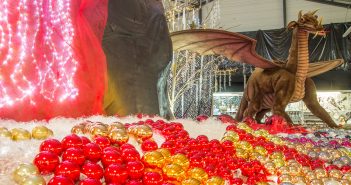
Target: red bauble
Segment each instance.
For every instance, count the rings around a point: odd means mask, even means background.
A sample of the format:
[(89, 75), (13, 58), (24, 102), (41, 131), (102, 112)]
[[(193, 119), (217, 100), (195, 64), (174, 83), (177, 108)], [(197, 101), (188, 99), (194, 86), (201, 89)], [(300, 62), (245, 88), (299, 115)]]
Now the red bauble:
[(121, 144), (120, 148), (122, 151), (126, 149), (134, 149), (136, 148), (132, 145), (128, 143), (126, 143), (122, 145)]
[(44, 175), (52, 173), (55, 169), (59, 163), (59, 159), (58, 155), (52, 152), (48, 151), (43, 151), (36, 155), (36, 156), (33, 163), (37, 166), (41, 174), (45, 174)]
[(146, 140), (142, 142), (141, 147), (141, 148), (144, 152), (149, 151), (156, 150), (158, 147), (156, 142), (152, 140)]
[(131, 161), (127, 162), (127, 163), (126, 167), (129, 177), (133, 179), (138, 179), (142, 177), (144, 173), (144, 166), (142, 162), (140, 161)]
[(76, 134), (73, 134), (69, 135), (63, 138), (61, 142), (64, 149), (67, 149), (72, 147), (81, 148), (82, 146), (82, 139), (78, 136)]
[(86, 144), (83, 148), (83, 151), (86, 158), (87, 159), (93, 162), (96, 162), (100, 160), (102, 155), (102, 151), (99, 145), (95, 143), (90, 143)]
[(82, 167), (82, 173), (88, 177), (89, 178), (94, 179), (98, 179), (98, 180), (102, 178), (103, 176), (103, 171), (102, 167), (98, 164), (90, 162), (85, 163)]
[(351, 166), (347, 165), (341, 167), (341, 172), (344, 174), (348, 172), (350, 172), (351, 168)]
[(139, 152), (135, 149), (125, 149), (123, 150), (122, 151), (122, 156), (125, 161), (135, 161), (140, 160), (140, 156)]
[(95, 179), (87, 178), (85, 179), (80, 181), (79, 184), (80, 185), (102, 185), (102, 184), (99, 180)]
[(65, 161), (65, 160), (73, 162), (80, 166), (81, 165), (85, 162), (85, 158), (83, 150), (79, 148), (69, 148), (65, 151), (64, 152), (62, 156), (62, 160)]
[(167, 149), (173, 154), (175, 150), (175, 143), (172, 141), (165, 141), (165, 142), (161, 144), (161, 148)]
[(48, 185), (74, 185), (74, 183), (70, 178), (63, 176), (54, 176), (48, 183)]
[(124, 185), (143, 185), (143, 182), (141, 180), (137, 180), (133, 179), (134, 180), (128, 180), (126, 184)]
[(107, 151), (112, 151), (110, 150), (115, 151), (121, 153), (122, 152), (121, 149), (114, 146), (109, 146), (103, 149), (103, 153)]
[(183, 125), (181, 123), (177, 122), (173, 122), (169, 123), (177, 130), (179, 130), (179, 131), (184, 129)]
[(242, 185), (244, 183), (243, 180), (244, 179), (238, 178), (232, 178), (234, 179), (230, 179), (230, 184), (233, 185)]
[(205, 141), (209, 142), (209, 140), (207, 136), (203, 135), (198, 135), (200, 136), (197, 136), (196, 140), (201, 141)]
[(207, 120), (209, 117), (206, 115), (200, 115), (196, 117), (196, 120), (200, 122)]
[(221, 143), (223, 144), (221, 144), (224, 149), (227, 150), (233, 150), (234, 148), (233, 142), (229, 140), (225, 140), (225, 141)]
[(107, 182), (116, 183), (125, 183), (128, 177), (128, 174), (126, 169), (123, 165), (119, 164), (110, 164), (106, 169), (104, 175), (105, 179)]
[(172, 126), (165, 127), (162, 131), (162, 135), (166, 136), (174, 134), (178, 131), (175, 127), (171, 125)]
[(74, 181), (75, 181), (79, 180), (80, 174), (80, 167), (76, 164), (72, 162), (68, 161), (63, 161), (63, 162), (59, 164), (56, 168), (55, 172), (55, 176), (59, 176), (61, 175), (69, 178)]
[(226, 114), (225, 114), (223, 114), (217, 117), (218, 121), (219, 120), (223, 123), (228, 123), (235, 124), (239, 122), (237, 121), (231, 116)]
[(163, 180), (162, 175), (156, 172), (146, 172), (143, 177), (143, 183), (146, 185), (161, 185)]
[(106, 167), (113, 163), (122, 164), (123, 160), (122, 155), (118, 152), (111, 150), (109, 151), (105, 151), (102, 156), (101, 160), (102, 164)]
[(110, 144), (110, 140), (106, 137), (101, 136), (97, 136), (94, 138), (94, 142), (99, 145), (101, 149), (103, 149), (109, 146), (110, 146), (111, 142)]
[(43, 141), (40, 146), (40, 151), (50, 151), (58, 155), (62, 155), (61, 154), (63, 150), (63, 148), (61, 142), (56, 139), (48, 139), (44, 141)]
[(82, 144), (84, 146), (89, 143), (91, 143), (91, 142), (87, 137), (83, 136), (81, 136)]

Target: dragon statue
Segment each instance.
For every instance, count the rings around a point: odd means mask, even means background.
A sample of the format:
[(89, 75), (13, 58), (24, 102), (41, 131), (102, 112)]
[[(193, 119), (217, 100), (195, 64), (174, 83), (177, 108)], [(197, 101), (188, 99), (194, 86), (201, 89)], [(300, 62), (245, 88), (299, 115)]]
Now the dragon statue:
[(251, 64), (256, 67), (252, 74), (248, 80), (244, 92), (236, 117), (237, 120), (241, 120), (245, 117), (250, 116), (260, 121), (267, 112), (272, 111), (273, 114), (283, 116), (287, 122), (292, 123), (292, 121), (285, 110), (288, 104), (302, 100), (310, 111), (316, 116), (326, 123), (330, 127), (338, 127), (325, 109), (318, 103), (315, 85), (311, 77), (315, 76), (328, 71), (342, 64), (343, 60), (339, 59), (328, 61), (309, 63), (308, 39), (310, 34), (325, 36), (326, 33), (321, 23), (322, 19), (318, 20), (318, 16), (315, 15), (316, 11), (304, 13), (303, 15), (301, 10), (298, 16), (298, 20), (290, 22), (287, 28), (292, 30), (292, 40), (288, 58), (286, 62), (274, 61), (267, 60), (257, 54), (255, 50), (256, 44), (256, 40), (250, 38), (240, 34), (236, 33), (219, 30), (206, 29), (200, 30), (187, 30), (173, 33), (171, 36), (174, 50), (190, 50), (205, 55), (222, 55), (226, 57), (230, 60)]

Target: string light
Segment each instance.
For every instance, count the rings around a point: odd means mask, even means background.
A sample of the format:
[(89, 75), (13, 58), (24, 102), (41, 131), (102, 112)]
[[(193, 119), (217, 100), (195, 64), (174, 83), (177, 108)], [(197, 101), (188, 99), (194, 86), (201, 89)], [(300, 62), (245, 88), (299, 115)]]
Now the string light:
[(44, 99), (53, 102), (62, 102), (69, 99), (75, 99), (78, 95), (78, 89), (75, 84), (74, 79), (79, 62), (75, 59), (72, 47), (74, 35), (75, 36), (73, 24), (71, 17), (71, 0), (0, 0), (0, 108), (5, 108), (20, 102), (27, 101), (34, 105), (38, 99)]

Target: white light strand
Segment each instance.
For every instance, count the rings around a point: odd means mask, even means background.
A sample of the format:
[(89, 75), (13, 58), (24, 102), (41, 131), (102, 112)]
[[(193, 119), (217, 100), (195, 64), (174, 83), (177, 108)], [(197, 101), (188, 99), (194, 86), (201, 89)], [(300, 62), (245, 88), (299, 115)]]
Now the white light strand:
[[(18, 102), (28, 100), (32, 105), (36, 104), (35, 99), (39, 96), (51, 102), (62, 102), (68, 99), (75, 99), (78, 95), (78, 91), (74, 79), (78, 65), (78, 61), (74, 57), (72, 46), (74, 37), (74, 29), (71, 17), (71, 0), (2, 0), (0, 3), (0, 85), (0, 108), (5, 108), (13, 105)], [(17, 10), (13, 12), (9, 12), (9, 10)]]

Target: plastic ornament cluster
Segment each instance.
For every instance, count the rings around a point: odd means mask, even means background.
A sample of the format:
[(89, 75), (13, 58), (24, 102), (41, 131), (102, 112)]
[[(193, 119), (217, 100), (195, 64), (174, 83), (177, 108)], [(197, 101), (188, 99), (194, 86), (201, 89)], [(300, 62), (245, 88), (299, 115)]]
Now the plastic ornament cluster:
[(19, 0), (15, 1), (11, 0), (2, 0), (0, 3), (0, 60), (0, 108), (9, 107), (17, 103), (28, 101), (31, 105), (36, 105), (35, 98), (39, 96), (49, 101), (61, 102), (67, 99), (74, 99), (78, 94), (78, 90), (75, 86), (74, 79), (78, 63), (73, 55), (72, 42), (75, 34), (71, 17), (71, 0), (63, 0), (57, 1), (47, 0)]
[[(228, 127), (220, 140), (209, 140), (207, 136), (201, 135), (192, 139), (181, 123), (173, 122), (168, 123), (162, 120), (154, 121), (150, 119), (129, 124), (124, 124), (117, 122), (109, 124), (86, 122), (74, 126), (71, 131), (75, 133), (85, 134), (91, 138), (74, 134), (68, 135), (60, 141), (53, 139), (48, 139), (42, 142), (38, 153), (33, 161), (36, 168), (31, 167), (30, 170), (15, 170), (13, 179), (20, 184), (30, 175), (38, 185), (43, 182), (38, 173), (45, 176), (50, 175), (49, 185), (63, 184), (96, 185), (105, 184), (112, 185), (117, 184), (136, 185), (140, 184), (153, 185), (176, 185), (180, 184), (189, 185), (219, 185), (230, 184), (237, 185), (246, 184), (251, 185), (258, 184), (263, 185), (271, 182), (281, 184), (309, 184), (313, 185), (324, 184), (351, 184), (350, 147), (337, 148), (333, 145), (324, 146), (316, 145), (312, 142), (291, 142), (275, 135), (270, 134), (267, 130), (261, 128), (254, 130), (249, 124), (236, 122), (233, 118), (223, 115), (219, 119)], [(160, 146), (151, 138), (155, 132), (163, 136), (165, 140)], [(140, 144), (143, 154), (139, 153), (133, 145), (127, 143), (132, 137)], [(197, 119), (203, 122), (208, 117), (202, 116)], [(22, 171), (32, 171), (24, 173)]]
[(53, 136), (53, 131), (50, 129), (44, 126), (37, 126), (33, 128), (31, 132), (25, 129), (19, 128), (14, 128), (10, 130), (4, 127), (0, 127), (0, 137), (3, 137), (11, 139), (14, 141), (20, 141), (29, 140), (33, 138), (34, 139), (42, 140), (50, 137)]

